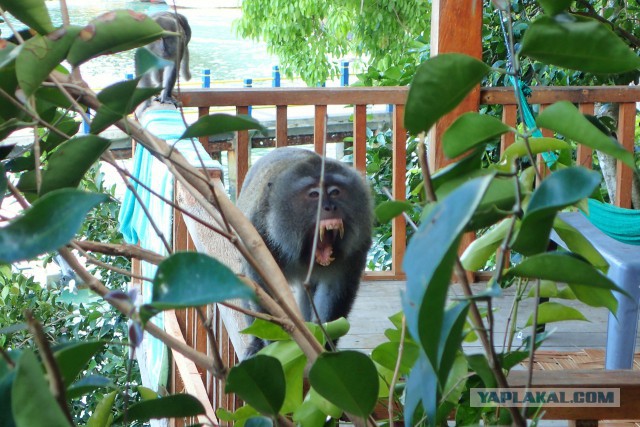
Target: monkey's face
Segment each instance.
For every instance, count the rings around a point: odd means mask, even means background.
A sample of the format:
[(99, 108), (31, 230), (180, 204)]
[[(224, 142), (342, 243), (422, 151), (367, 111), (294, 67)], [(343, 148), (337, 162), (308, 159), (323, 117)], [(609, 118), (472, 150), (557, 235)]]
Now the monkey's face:
[[(289, 236), (286, 242), (280, 242), (282, 253), (286, 253), (289, 259), (307, 265), (311, 258), (315, 241), (315, 263), (326, 268), (341, 263), (354, 251), (370, 244), (371, 228), (370, 199), (368, 190), (359, 174), (353, 169), (334, 161), (327, 162), (323, 187), (320, 186), (319, 162), (308, 162), (300, 170), (283, 174), (272, 187), (271, 206), (280, 209), (269, 221), (272, 231), (282, 236)], [(318, 215), (320, 222), (316, 230)]]

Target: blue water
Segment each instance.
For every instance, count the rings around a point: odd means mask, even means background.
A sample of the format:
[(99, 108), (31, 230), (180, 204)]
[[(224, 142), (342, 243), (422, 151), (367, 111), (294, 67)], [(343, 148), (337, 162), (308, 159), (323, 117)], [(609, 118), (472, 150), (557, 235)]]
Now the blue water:
[[(211, 69), (212, 80), (235, 80), (247, 78), (257, 79), (271, 77), (271, 67), (277, 64), (277, 59), (267, 53), (266, 44), (243, 39), (236, 35), (232, 28), (232, 22), (241, 16), (240, 9), (204, 9), (180, 9), (179, 12), (186, 16), (189, 21), (193, 33), (190, 45), (190, 61), (193, 80), (198, 81), (203, 69)], [(148, 14), (169, 9), (168, 5), (118, 0), (69, 0), (68, 5), (71, 24), (85, 25), (93, 18), (109, 10), (118, 9), (131, 9)], [(91, 86), (103, 86), (123, 79), (126, 74), (134, 72), (133, 52), (124, 52), (113, 55), (101, 57), (90, 61), (82, 66), (82, 73)], [(54, 25), (60, 25), (62, 21), (58, 1), (47, 1)], [(0, 24), (3, 37), (11, 33), (6, 24)], [(18, 22), (17, 28), (24, 27)], [(240, 82), (233, 85), (240, 86)]]

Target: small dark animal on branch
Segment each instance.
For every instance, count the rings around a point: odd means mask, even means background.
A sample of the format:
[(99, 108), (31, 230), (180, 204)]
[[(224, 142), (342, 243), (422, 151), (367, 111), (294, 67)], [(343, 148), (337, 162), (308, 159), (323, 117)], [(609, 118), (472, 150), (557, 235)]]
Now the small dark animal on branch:
[[(355, 299), (371, 242), (373, 217), (370, 190), (358, 171), (334, 159), (326, 159), (324, 185), (320, 187), (321, 157), (313, 152), (297, 148), (279, 148), (266, 155), (253, 165), (246, 176), (237, 205), (255, 226), (291, 285), (305, 320), (327, 322), (348, 316)], [(309, 290), (318, 313), (316, 317), (306, 293), (302, 288), (310, 262), (315, 262), (309, 282)], [(253, 268), (244, 260), (243, 271), (263, 287), (264, 282)], [(311, 259), (316, 228), (318, 202), (321, 195), (320, 224), (314, 260)], [(267, 343), (255, 337), (246, 355), (253, 355)], [(253, 306), (256, 311), (264, 311), (259, 307)]]
[(171, 95), (176, 82), (179, 67), (182, 77), (186, 80), (190, 80), (191, 76), (189, 68), (189, 53), (188, 44), (191, 38), (192, 32), (186, 17), (181, 14), (170, 12), (159, 12), (150, 16), (165, 30), (179, 34), (166, 36), (149, 44), (146, 48), (157, 56), (172, 62), (162, 69), (154, 70), (146, 73), (143, 77), (140, 84), (144, 87), (152, 87), (162, 83), (163, 89), (160, 96), (154, 100), (164, 103), (171, 103), (177, 106), (177, 100)]

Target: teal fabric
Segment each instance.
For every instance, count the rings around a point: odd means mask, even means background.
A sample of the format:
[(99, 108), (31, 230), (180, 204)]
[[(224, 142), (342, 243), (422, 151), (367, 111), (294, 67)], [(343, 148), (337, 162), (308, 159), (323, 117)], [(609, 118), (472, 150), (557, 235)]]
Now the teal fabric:
[[(152, 133), (177, 148), (190, 163), (200, 166), (199, 154), (206, 168), (220, 167), (219, 163), (211, 159), (198, 141), (178, 140), (186, 129), (180, 113), (174, 109), (154, 109), (145, 111), (141, 119), (141, 124)], [(143, 248), (164, 255), (168, 255), (162, 239), (158, 237), (141, 205), (132, 192), (127, 190), (123, 200), (119, 216), (119, 228), (128, 244), (139, 244)], [(164, 164), (153, 156), (150, 152), (138, 144), (136, 148), (131, 172), (134, 177), (148, 187), (168, 200), (173, 200), (173, 177)], [(169, 375), (169, 355), (166, 346), (159, 340), (146, 334), (138, 358), (144, 358), (140, 368), (144, 368), (143, 379), (144, 385), (156, 391), (160, 391), (166, 386)], [(163, 235), (171, 245), (173, 211), (172, 207), (132, 180), (131, 184)], [(141, 267), (142, 276), (151, 278), (155, 276), (157, 266), (143, 261)], [(142, 303), (150, 302), (152, 295), (152, 284), (145, 282), (142, 287)], [(164, 313), (160, 313), (150, 320), (160, 328), (164, 327)]]
[[(510, 76), (511, 83), (516, 89), (516, 93), (520, 101), (520, 104), (523, 108), (522, 114), (525, 123), (528, 129), (534, 129), (532, 136), (538, 138), (543, 136), (541, 131), (537, 126), (536, 122), (530, 107), (526, 98), (530, 93), (530, 89), (520, 80), (516, 81), (515, 76)], [(558, 158), (557, 154), (553, 152), (542, 152), (542, 157), (548, 167), (551, 168), (556, 162)]]
[(593, 199), (588, 199), (588, 205), (589, 213), (584, 213), (591, 223), (607, 235), (620, 242), (632, 245), (640, 245), (640, 210), (627, 209), (622, 208)]

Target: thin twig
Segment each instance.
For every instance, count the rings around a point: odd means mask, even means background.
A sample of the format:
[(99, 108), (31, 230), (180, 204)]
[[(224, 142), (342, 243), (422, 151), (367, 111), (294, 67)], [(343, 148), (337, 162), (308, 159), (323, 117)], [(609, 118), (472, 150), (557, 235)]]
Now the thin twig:
[(71, 246), (78, 251), (86, 258), (88, 262), (95, 265), (122, 275), (144, 281), (151, 283), (154, 279), (139, 275), (138, 275), (129, 270), (122, 269), (103, 262), (92, 256), (88, 253), (81, 247), (73, 242), (71, 242)]
[(74, 426), (73, 418), (69, 410), (66, 397), (66, 390), (61, 372), (50, 347), (41, 324), (33, 316), (32, 310), (25, 310), (24, 313), (29, 329), (33, 336), (36, 344), (40, 351), (41, 358), (46, 370), (49, 380), (50, 390), (68, 421)]
[(136, 245), (124, 244), (114, 244), (83, 240), (73, 240), (72, 243), (89, 252), (98, 252), (105, 255), (118, 256), (122, 256), (128, 258), (133, 258), (148, 262), (155, 265), (160, 264), (165, 258), (165, 257), (151, 251), (142, 248)]
[(390, 427), (394, 427), (393, 412), (393, 398), (396, 384), (399, 378), (399, 374), (406, 336), (406, 318), (403, 314), (402, 318), (401, 331), (400, 339), (398, 347), (398, 354), (394, 370), (392, 379), (389, 386), (389, 402), (388, 409), (389, 423)]
[(209, 340), (210, 345), (209, 345), (211, 353), (213, 356), (213, 360), (212, 371), (215, 376), (223, 378), (227, 376), (228, 372), (228, 368), (225, 366), (219, 351), (218, 348), (217, 340), (215, 336), (211, 327), (211, 323), (207, 319), (203, 312), (201, 307), (196, 307), (195, 309), (199, 319), (201, 322), (205, 330)]

